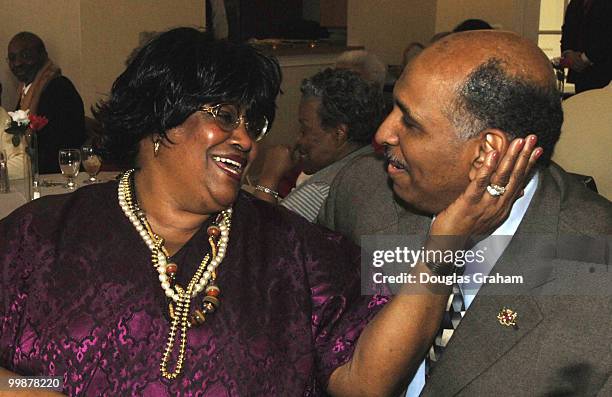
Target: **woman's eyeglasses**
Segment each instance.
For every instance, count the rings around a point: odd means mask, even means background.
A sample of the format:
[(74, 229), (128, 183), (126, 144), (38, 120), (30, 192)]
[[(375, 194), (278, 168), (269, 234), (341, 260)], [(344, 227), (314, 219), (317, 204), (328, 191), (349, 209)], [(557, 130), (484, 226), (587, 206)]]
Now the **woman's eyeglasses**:
[(265, 116), (263, 116), (258, 120), (247, 121), (244, 115), (239, 114), (238, 110), (234, 105), (226, 104), (219, 104), (210, 106), (206, 105), (200, 108), (199, 110), (210, 115), (211, 115), (218, 127), (227, 132), (231, 132), (238, 128), (242, 122), (244, 123), (246, 131), (253, 140), (257, 142), (261, 140), (265, 136), (268, 131), (269, 122)]

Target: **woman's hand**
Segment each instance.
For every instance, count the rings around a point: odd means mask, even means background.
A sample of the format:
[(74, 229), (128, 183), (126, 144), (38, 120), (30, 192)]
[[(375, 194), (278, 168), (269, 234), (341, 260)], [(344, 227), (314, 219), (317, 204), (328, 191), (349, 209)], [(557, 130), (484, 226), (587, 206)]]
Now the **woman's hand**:
[(285, 174), (292, 170), (297, 164), (296, 157), (294, 154), (294, 149), (287, 145), (276, 145), (269, 147), (266, 151), (260, 179), (260, 183), (274, 190), (276, 190), (278, 184)]
[(297, 165), (297, 157), (293, 147), (286, 145), (275, 145), (268, 148), (266, 151), (262, 168), (257, 184), (264, 188), (272, 190), (274, 194), (267, 193), (257, 189), (253, 194), (260, 199), (274, 204), (277, 203), (277, 198), (276, 193), (281, 180), (287, 174)]
[[(535, 147), (537, 140), (536, 135), (530, 135), (523, 139), (519, 138), (512, 141), (503, 158), (499, 159), (499, 153), (495, 151), (488, 153), (484, 163), (477, 175), (459, 197), (437, 216), (431, 227), (430, 236), (440, 235), (454, 236), (466, 240), (470, 237), (488, 234), (497, 228), (507, 217), (516, 199), (522, 195), (524, 186), (537, 159), (541, 156), (543, 149)], [(495, 196), (486, 191), (488, 185), (495, 185), (506, 188), (503, 194)]]

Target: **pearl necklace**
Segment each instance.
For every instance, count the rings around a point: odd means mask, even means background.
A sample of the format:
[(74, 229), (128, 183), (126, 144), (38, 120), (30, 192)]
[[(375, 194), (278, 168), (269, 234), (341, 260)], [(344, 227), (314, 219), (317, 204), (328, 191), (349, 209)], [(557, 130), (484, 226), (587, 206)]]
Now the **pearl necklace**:
[[(206, 254), (188, 285), (185, 289), (175, 282), (175, 275), (178, 269), (177, 264), (169, 263), (169, 255), (164, 246), (164, 240), (151, 229), (145, 214), (139, 207), (132, 188), (134, 168), (124, 173), (119, 181), (118, 194), (119, 204), (126, 216), (133, 225), (151, 252), (151, 260), (159, 275), (159, 281), (164, 292), (169, 301), (169, 313), (172, 320), (167, 343), (160, 365), (160, 369), (162, 376), (168, 379), (176, 379), (182, 370), (184, 359), (188, 328), (204, 323), (208, 313), (213, 313), (219, 306), (220, 289), (215, 285), (216, 273), (217, 268), (225, 256), (230, 233), (232, 209), (227, 209), (218, 214), (213, 225), (209, 226), (207, 230), (211, 252)], [(168, 372), (167, 367), (176, 342), (176, 337), (180, 327), (181, 338), (175, 370)], [(191, 300), (204, 291), (205, 295), (201, 309), (197, 309), (191, 314)]]

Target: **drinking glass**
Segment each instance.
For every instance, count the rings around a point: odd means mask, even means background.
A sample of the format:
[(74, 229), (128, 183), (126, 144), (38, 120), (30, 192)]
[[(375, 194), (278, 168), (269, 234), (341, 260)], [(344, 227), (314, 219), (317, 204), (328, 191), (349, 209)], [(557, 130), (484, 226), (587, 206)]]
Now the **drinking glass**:
[(89, 179), (83, 183), (96, 183), (99, 181), (96, 176), (100, 172), (101, 164), (102, 164), (100, 156), (99, 156), (91, 145), (85, 145), (81, 147), (82, 157), (82, 163), (85, 170), (89, 174)]
[(80, 150), (76, 149), (60, 149), (58, 157), (59, 163), (62, 174), (66, 177), (67, 181), (65, 188), (72, 190), (74, 190), (77, 186), (74, 179), (78, 174), (80, 169), (81, 157)]

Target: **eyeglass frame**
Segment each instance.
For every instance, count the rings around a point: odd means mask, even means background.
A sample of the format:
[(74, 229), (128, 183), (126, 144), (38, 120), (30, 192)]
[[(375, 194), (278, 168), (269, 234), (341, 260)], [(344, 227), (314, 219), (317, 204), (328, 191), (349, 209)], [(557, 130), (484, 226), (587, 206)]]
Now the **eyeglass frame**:
[(237, 129), (241, 125), (239, 124), (244, 124), (246, 130), (250, 137), (256, 142), (261, 141), (267, 134), (269, 130), (269, 121), (266, 116), (262, 116), (265, 123), (261, 129), (257, 134), (257, 136), (253, 138), (249, 132), (249, 123), (244, 114), (239, 114), (232, 126), (226, 126), (232, 129), (228, 130), (224, 128), (223, 123), (218, 121), (218, 113), (220, 109), (224, 106), (235, 106), (229, 103), (219, 103), (214, 105), (203, 105), (197, 110), (205, 113), (210, 114), (215, 122), (220, 128), (226, 132), (231, 132)]

